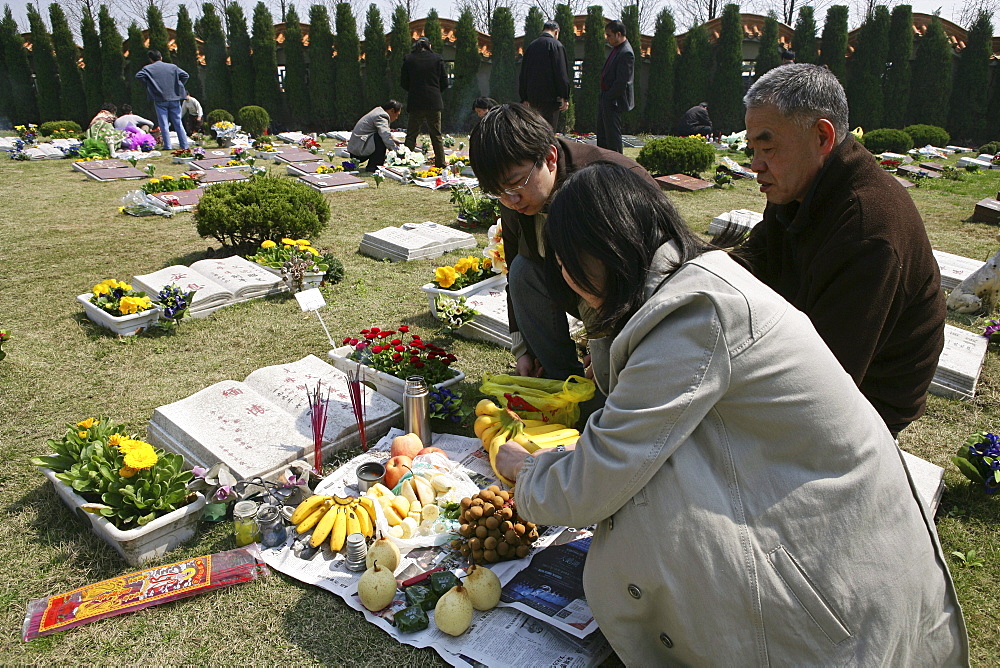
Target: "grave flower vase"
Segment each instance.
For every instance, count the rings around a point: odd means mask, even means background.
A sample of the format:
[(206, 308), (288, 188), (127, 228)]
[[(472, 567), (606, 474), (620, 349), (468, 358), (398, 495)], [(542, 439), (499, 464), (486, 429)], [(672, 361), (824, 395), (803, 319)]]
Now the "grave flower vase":
[(110, 330), (120, 336), (129, 336), (134, 335), (152, 326), (159, 320), (161, 309), (157, 306), (139, 313), (123, 316), (113, 316), (90, 302), (91, 293), (87, 293), (77, 296), (78, 301), (83, 305), (87, 318), (93, 322)]

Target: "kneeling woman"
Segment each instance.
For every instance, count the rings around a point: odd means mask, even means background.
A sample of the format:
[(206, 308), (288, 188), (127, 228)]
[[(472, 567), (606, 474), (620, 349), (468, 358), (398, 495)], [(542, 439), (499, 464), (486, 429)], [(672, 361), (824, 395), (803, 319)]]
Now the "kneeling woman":
[(664, 194), (621, 167), (601, 163), (569, 177), (550, 206), (545, 235), (566, 284), (597, 310), (611, 345), (592, 342), (593, 367), (608, 403), (590, 418), (574, 450), (539, 450), (533, 457), (512, 441), (501, 447), (497, 469), (516, 482), (515, 496), (520, 514), (536, 523), (582, 527), (598, 524), (585, 568), (585, 593), (600, 627), (626, 665), (762, 665), (773, 664), (902, 665), (956, 665), (968, 663), (967, 637), (961, 611), (932, 522), (916, 498), (898, 450), (880, 418), (803, 315), (723, 253), (693, 237)]

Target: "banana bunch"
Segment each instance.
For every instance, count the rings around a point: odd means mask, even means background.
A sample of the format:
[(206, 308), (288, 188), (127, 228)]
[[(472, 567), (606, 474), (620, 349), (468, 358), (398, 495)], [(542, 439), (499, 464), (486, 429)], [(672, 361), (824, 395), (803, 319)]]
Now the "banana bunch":
[(501, 408), (488, 399), (483, 399), (477, 405), (476, 410), (477, 418), (474, 424), (474, 431), (483, 443), (484, 450), (489, 453), (491, 466), (501, 481), (510, 486), (514, 485), (496, 471), (495, 459), (500, 446), (508, 441), (512, 440), (531, 452), (544, 448), (575, 444), (580, 436), (579, 431), (561, 424), (554, 424), (536, 420), (524, 420), (508, 408)]
[(421, 473), (408, 478), (401, 483), (400, 494), (396, 495), (389, 489), (380, 483), (375, 484), (369, 489), (365, 498), (373, 499), (381, 506), (389, 527), (388, 532), (390, 536), (407, 539), (415, 537), (420, 526), (433, 530), (440, 516), (440, 509), (437, 502), (438, 496), (451, 490), (453, 484), (443, 475), (432, 475), (428, 477)]
[(331, 550), (337, 552), (343, 548), (347, 536), (353, 533), (361, 533), (367, 538), (373, 537), (376, 515), (373, 499), (365, 497), (314, 495), (300, 503), (290, 518), (291, 523), (296, 525), (297, 534), (303, 534), (311, 530), (310, 545), (318, 548), (328, 537)]

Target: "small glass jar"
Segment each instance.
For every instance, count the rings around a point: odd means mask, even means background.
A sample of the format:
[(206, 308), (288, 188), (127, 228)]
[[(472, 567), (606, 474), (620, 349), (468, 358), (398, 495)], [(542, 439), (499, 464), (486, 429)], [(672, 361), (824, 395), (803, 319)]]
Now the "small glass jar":
[(265, 547), (277, 547), (284, 544), (287, 536), (286, 528), (282, 521), (281, 513), (277, 507), (270, 505), (263, 505), (258, 510), (256, 516), (256, 521), (260, 534), (260, 542)]
[(237, 547), (242, 547), (261, 540), (261, 536), (260, 531), (256, 522), (255, 517), (257, 513), (258, 504), (252, 501), (239, 501), (235, 506), (233, 510), (234, 530), (235, 540)]

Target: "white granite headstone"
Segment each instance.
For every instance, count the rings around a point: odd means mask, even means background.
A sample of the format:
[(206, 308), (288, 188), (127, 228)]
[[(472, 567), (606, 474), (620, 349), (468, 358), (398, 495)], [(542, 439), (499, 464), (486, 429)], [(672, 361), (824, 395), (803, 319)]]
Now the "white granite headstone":
[(945, 343), (929, 391), (935, 395), (961, 399), (970, 399), (974, 397), (977, 384), (987, 352), (988, 342), (986, 338), (978, 334), (949, 325), (945, 325)]
[(942, 288), (949, 291), (953, 289), (982, 266), (985, 262), (937, 250), (932, 251), (939, 266)]

